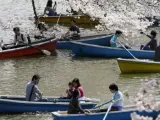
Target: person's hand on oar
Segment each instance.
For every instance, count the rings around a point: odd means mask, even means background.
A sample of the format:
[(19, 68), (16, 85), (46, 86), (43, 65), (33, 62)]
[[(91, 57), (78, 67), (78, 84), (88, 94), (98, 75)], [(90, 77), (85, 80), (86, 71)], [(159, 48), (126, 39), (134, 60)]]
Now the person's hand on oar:
[(141, 45), (141, 49), (144, 50), (155, 50), (157, 46), (157, 40), (156, 35), (157, 37), (157, 32), (154, 30), (153, 29), (150, 33), (150, 35), (147, 34), (142, 31), (139, 33), (142, 34), (148, 37), (149, 39), (150, 37), (150, 40), (147, 44), (143, 45)]

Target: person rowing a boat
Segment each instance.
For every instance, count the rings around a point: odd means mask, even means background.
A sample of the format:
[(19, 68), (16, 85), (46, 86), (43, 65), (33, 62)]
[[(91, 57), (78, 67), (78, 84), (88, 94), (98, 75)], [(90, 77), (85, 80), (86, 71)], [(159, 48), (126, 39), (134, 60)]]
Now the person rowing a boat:
[(111, 39), (110, 42), (110, 46), (113, 47), (117, 47), (118, 40), (119, 36), (123, 33), (119, 30), (117, 30), (114, 35)]
[(16, 46), (20, 46), (26, 44), (24, 43), (28, 43), (27, 37), (23, 34), (20, 33), (20, 28), (19, 27), (15, 27), (14, 29), (13, 27), (14, 34), (15, 32), (14, 41), (14, 45)]
[[(56, 0), (52, 9), (52, 4), (53, 4), (52, 0), (48, 0), (46, 7), (44, 11), (44, 16), (46, 14), (49, 16), (53, 16), (57, 15), (56, 8), (57, 8), (57, 4)], [(47, 13), (47, 12), (48, 12), (49, 13)]]
[(144, 34), (151, 39), (150, 42), (149, 42), (145, 45), (141, 45), (140, 49), (143, 50), (155, 50), (157, 46), (157, 39), (156, 38), (157, 32), (153, 30), (150, 32), (150, 35), (148, 35), (143, 32), (140, 33), (143, 34)]
[(28, 83), (26, 87), (26, 100), (29, 101), (38, 101), (42, 99), (42, 94), (37, 85), (38, 85), (40, 78), (41, 77), (37, 74), (35, 74), (32, 78), (31, 82)]
[[(124, 98), (122, 92), (119, 91), (118, 86), (114, 83), (109, 86), (110, 91), (114, 94), (111, 101), (109, 101), (113, 103), (113, 104), (110, 111), (122, 111), (123, 110)], [(108, 110), (106, 109), (101, 109), (100, 112), (105, 112)]]
[(80, 30), (78, 26), (76, 25), (76, 21), (75, 20), (71, 20), (71, 28), (70, 26), (69, 30), (65, 35), (65, 37), (67, 37), (74, 40), (80, 39)]

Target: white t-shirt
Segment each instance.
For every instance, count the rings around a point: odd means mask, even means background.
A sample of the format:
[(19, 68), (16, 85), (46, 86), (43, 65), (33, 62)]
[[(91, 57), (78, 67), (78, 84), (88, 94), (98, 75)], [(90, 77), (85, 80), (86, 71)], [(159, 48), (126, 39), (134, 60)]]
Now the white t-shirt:
[[(37, 85), (34, 84), (33, 82), (30, 82), (27, 84), (27, 86), (26, 86), (26, 100), (29, 101), (30, 98), (30, 101), (36, 101), (40, 99), (41, 93)], [(33, 92), (31, 93), (31, 91)], [(34, 85), (34, 88), (33, 88)], [(33, 88), (33, 91), (32, 88)], [(31, 96), (31, 98), (30, 97)], [(32, 94), (32, 95), (31, 95)]]
[(23, 34), (19, 34), (21, 35), (15, 35), (14, 42), (16, 45), (23, 45), (24, 43), (28, 43), (28, 41), (25, 35)]
[[(122, 92), (118, 91), (116, 92), (115, 93), (112, 99), (113, 100), (118, 102), (116, 102), (112, 105), (114, 106), (122, 106), (123, 107), (124, 102), (124, 98)], [(118, 99), (119, 101), (117, 101)]]

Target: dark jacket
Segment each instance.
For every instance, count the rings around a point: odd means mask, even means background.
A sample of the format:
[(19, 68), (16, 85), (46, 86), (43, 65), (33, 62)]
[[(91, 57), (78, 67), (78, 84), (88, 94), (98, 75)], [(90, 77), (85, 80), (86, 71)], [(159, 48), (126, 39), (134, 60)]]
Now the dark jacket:
[(152, 36), (146, 35), (151, 39), (150, 42), (147, 43), (146, 46), (150, 47), (151, 50), (155, 50), (157, 46), (157, 42), (156, 38), (150, 37)]
[(67, 113), (69, 114), (73, 114), (84, 113), (83, 109), (81, 107), (79, 102), (77, 98), (72, 98), (70, 103), (68, 109)]

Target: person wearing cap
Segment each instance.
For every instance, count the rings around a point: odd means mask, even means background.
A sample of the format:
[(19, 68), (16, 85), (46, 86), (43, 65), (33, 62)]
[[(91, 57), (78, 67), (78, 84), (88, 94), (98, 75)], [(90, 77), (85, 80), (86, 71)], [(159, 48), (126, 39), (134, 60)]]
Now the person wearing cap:
[(78, 26), (76, 25), (76, 21), (75, 20), (71, 20), (71, 26), (68, 31), (65, 35), (65, 37), (69, 37), (70, 39), (74, 39), (75, 40), (76, 39), (80, 39), (80, 30)]
[[(153, 30), (150, 32), (150, 35), (145, 35), (151, 39), (146, 45), (141, 45), (140, 49), (143, 50), (155, 50), (157, 46), (157, 39), (156, 38), (157, 32)], [(142, 32), (141, 32), (141, 34), (146, 34)]]
[(13, 30), (15, 34), (14, 39), (14, 45), (17, 46), (22, 45), (26, 43), (28, 43), (28, 41), (25, 35), (21, 34), (20, 32), (20, 28), (18, 27), (14, 27)]
[(118, 39), (118, 37), (123, 33), (119, 30), (117, 30), (114, 35), (111, 39), (110, 42), (110, 46), (113, 47), (117, 47)]
[(31, 82), (28, 83), (26, 87), (26, 100), (29, 101), (38, 101), (42, 99), (42, 94), (37, 85), (38, 85), (40, 78), (41, 77), (37, 74), (35, 74), (32, 78)]

